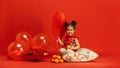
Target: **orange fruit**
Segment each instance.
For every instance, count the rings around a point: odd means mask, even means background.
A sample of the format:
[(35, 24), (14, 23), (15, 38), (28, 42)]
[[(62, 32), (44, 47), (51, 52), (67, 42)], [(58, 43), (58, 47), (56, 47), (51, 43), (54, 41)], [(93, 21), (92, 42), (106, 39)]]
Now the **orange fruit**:
[(57, 58), (57, 55), (53, 55), (52, 58), (55, 58), (53, 59)]
[(55, 59), (51, 59), (51, 62), (55, 62)]
[(70, 49), (72, 47), (69, 45), (67, 45), (67, 49)]
[(61, 56), (57, 56), (57, 59), (61, 59)]
[(62, 63), (65, 61), (62, 59), (60, 59), (59, 62)]
[(59, 60), (57, 59), (54, 60), (55, 63), (59, 63)]

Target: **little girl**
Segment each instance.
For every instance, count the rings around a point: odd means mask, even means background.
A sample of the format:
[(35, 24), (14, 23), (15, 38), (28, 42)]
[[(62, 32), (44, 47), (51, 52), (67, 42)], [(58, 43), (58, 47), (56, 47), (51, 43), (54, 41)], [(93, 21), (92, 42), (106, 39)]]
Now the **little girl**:
[(75, 36), (74, 32), (75, 34), (76, 24), (78, 24), (74, 21), (70, 22), (72, 23), (65, 22), (64, 26), (66, 30), (66, 35), (64, 39), (64, 41), (62, 41), (58, 36), (58, 39), (57, 39), (61, 46), (62, 44), (63, 48), (62, 47), (59, 51), (62, 56), (63, 59), (68, 62), (80, 62), (91, 61), (97, 58), (98, 56), (98, 54), (93, 51), (86, 48), (80, 48), (79, 38)]

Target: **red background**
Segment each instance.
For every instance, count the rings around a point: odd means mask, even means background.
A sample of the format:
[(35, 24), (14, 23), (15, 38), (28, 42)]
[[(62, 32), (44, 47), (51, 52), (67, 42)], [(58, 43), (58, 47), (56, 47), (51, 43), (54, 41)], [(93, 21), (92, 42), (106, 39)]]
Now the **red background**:
[(58, 65), (53, 66), (55, 65), (53, 64), (51, 62), (49, 66), (47, 62), (40, 63), (42, 64), (38, 63), (26, 62), (30, 65), (26, 66), (28, 65), (25, 66), (26, 63), (20, 62), (19, 61), (17, 65), (15, 61), (7, 61), (5, 56), (7, 55), (7, 48), (10, 43), (14, 40), (15, 40), (15, 36), (18, 32), (22, 31), (26, 31), (30, 33), (33, 36), (39, 33), (45, 34), (49, 38), (48, 41), (49, 45), (48, 45), (47, 49), (49, 52), (53, 52), (57, 51), (57, 48), (54, 36), (53, 35), (51, 29), (51, 25), (53, 17), (57, 11), (63, 11), (67, 17), (67, 19), (69, 22), (74, 19), (75, 20), (77, 21), (77, 27), (76, 32), (78, 35), (80, 39), (81, 48), (82, 47), (83, 47), (91, 49), (97, 52), (100, 56), (95, 62), (85, 63), (80, 63), (78, 66), (78, 63), (73, 64), (73, 66), (68, 66), (70, 65), (66, 63), (61, 66), (59, 64), (58, 67), (62, 67), (66, 66), (71, 67), (77, 66), (75, 67), (98, 67), (112, 67), (119, 66), (118, 63), (120, 59), (119, 60), (119, 55), (118, 53), (120, 52), (119, 47), (120, 49), (120, 42), (119, 44), (120, 38), (120, 4), (119, 0), (19, 0), (21, 1), (15, 0), (0, 0), (0, 47), (0, 55), (2, 59), (0, 66), (2, 65), (2, 68), (12, 67), (17, 66), (34, 67), (34, 66), (39, 67), (44, 66), (42, 67), (46, 67), (46, 64), (48, 68), (50, 66), (54, 67)]

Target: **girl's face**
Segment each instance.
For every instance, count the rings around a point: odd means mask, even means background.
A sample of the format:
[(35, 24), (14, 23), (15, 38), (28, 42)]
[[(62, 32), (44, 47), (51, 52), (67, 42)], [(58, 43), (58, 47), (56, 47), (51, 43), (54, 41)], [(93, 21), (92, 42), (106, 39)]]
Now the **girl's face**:
[(75, 31), (73, 27), (72, 26), (68, 26), (67, 29), (67, 35), (69, 36), (73, 35)]

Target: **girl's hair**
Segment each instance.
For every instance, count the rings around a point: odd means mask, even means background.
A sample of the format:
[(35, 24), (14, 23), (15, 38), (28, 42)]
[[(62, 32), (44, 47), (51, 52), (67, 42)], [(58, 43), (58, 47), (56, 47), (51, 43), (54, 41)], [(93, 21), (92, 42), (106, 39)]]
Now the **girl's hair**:
[(74, 30), (76, 28), (76, 24), (77, 24), (75, 20), (74, 19), (71, 23), (65, 22), (64, 27), (67, 28), (68, 26), (72, 26)]

